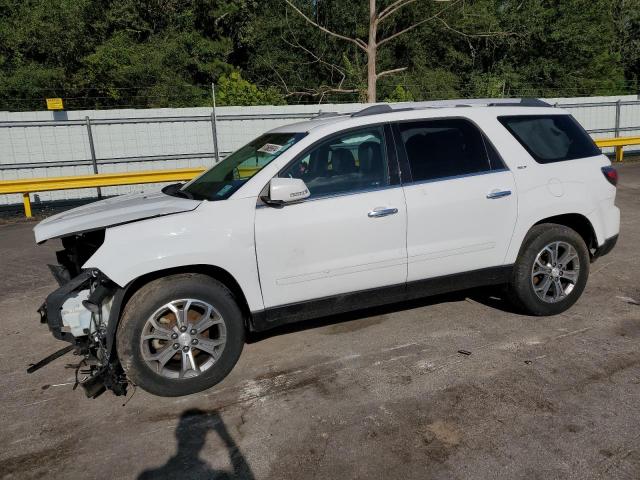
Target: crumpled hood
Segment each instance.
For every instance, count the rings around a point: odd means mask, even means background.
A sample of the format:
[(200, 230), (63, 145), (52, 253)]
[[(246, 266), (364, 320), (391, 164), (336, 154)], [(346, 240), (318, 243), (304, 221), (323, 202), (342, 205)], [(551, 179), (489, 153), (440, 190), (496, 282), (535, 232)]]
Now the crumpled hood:
[(156, 193), (139, 193), (120, 196), (92, 203), (54, 215), (40, 222), (34, 229), (35, 238), (37, 243), (75, 233), (83, 232), (149, 218), (194, 210), (202, 201), (170, 196), (160, 192)]

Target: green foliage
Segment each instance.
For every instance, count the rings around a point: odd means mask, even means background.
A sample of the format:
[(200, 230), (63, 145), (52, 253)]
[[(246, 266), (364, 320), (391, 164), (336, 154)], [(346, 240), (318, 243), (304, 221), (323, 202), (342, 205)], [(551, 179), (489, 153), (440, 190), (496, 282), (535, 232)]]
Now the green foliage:
[[(68, 108), (154, 107), (210, 105), (210, 83), (217, 83), (219, 105), (362, 101), (367, 90), (367, 57), (353, 43), (330, 36), (309, 24), (281, 0), (0, 0), (0, 109), (26, 110), (43, 108), (45, 97), (62, 96)], [(405, 71), (378, 79), (378, 98), (399, 101), (462, 97), (511, 96), (575, 96), (637, 93), (640, 76), (640, 0), (520, 0), (479, 0), (458, 3), (439, 17), (383, 45), (377, 53), (377, 72), (407, 66)], [(335, 32), (368, 41), (368, 2), (364, 0), (294, 0), (297, 6), (319, 24)], [(421, 0), (402, 8), (383, 22), (378, 32), (378, 41), (440, 11), (445, 3)], [(379, 10), (390, 4), (392, 0), (378, 0)]]
[(272, 87), (264, 89), (260, 89), (255, 85), (242, 78), (239, 72), (233, 72), (228, 75), (223, 75), (219, 78), (216, 98), (219, 106), (232, 105), (236, 105), (240, 106), (247, 105), (280, 105), (285, 103), (283, 97), (278, 90)]
[(610, 20), (615, 32), (617, 41), (614, 47), (614, 51), (619, 55), (621, 66), (625, 73), (626, 80), (635, 83), (636, 90), (640, 92), (640, 0), (613, 0), (610, 10)]
[(396, 85), (395, 89), (382, 101), (387, 102), (407, 102), (415, 100), (413, 96), (410, 91), (406, 90), (402, 85)]
[(193, 33), (171, 32), (157, 37), (153, 36), (143, 42), (138, 43), (132, 42), (129, 35), (119, 32), (97, 48), (95, 52), (85, 57), (83, 61), (82, 77), (77, 82), (97, 91), (100, 101), (119, 103), (125, 101), (130, 102), (134, 105), (143, 101), (148, 106), (164, 107), (169, 106), (185, 106), (205, 103), (209, 96), (209, 90), (200, 86), (220, 75), (231, 71), (233, 67), (224, 61), (231, 46), (228, 40), (213, 41)]
[[(243, 8), (243, 3), (231, 0), (204, 1), (196, 0), (26, 0), (0, 0), (0, 109), (26, 110), (43, 108), (45, 97), (63, 96), (67, 108), (148, 107), (172, 107), (211, 105), (210, 83), (232, 74), (235, 69), (231, 60), (236, 50), (231, 33), (235, 22), (227, 23)], [(264, 92), (244, 80), (235, 95), (241, 101), (243, 88), (245, 101), (279, 102), (271, 90)]]

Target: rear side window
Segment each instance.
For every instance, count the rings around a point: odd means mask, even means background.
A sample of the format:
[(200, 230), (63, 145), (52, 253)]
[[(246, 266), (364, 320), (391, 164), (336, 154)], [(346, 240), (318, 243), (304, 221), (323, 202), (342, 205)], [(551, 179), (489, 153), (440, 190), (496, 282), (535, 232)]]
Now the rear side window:
[(502, 116), (497, 118), (538, 163), (544, 164), (595, 156), (601, 153), (588, 134), (571, 115), (530, 115), (528, 116)]
[[(491, 170), (491, 164), (485, 140), (482, 134), (475, 125), (465, 119), (447, 119), (443, 120), (423, 120), (412, 122), (403, 122), (398, 124), (414, 181), (424, 181), (484, 172)], [(503, 165), (498, 155), (494, 152), (496, 164)]]
[(499, 170), (506, 169), (506, 166), (500, 155), (498, 153), (493, 145), (488, 140), (485, 135), (483, 137), (484, 141), (492, 171), (493, 170)]

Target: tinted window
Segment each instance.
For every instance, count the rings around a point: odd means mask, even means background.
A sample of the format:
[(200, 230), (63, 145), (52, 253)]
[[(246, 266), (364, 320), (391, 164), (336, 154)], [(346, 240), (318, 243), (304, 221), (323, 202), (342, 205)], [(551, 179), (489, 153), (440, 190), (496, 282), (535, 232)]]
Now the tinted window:
[(506, 169), (506, 166), (495, 148), (487, 138), (484, 135), (483, 138), (487, 152), (490, 164), (492, 170)]
[(285, 168), (278, 176), (282, 177), (299, 178), (304, 180), (312, 196), (335, 194), (381, 187), (389, 184), (389, 173), (382, 128), (376, 127), (337, 136), (320, 144)]
[(199, 176), (187, 183), (181, 190), (189, 194), (195, 199), (220, 200), (228, 198), (262, 168), (267, 165), (306, 135), (305, 133), (268, 133), (258, 138), (236, 151), (219, 163)]
[(472, 123), (461, 119), (449, 119), (399, 123), (399, 128), (414, 181), (422, 181), (482, 172), (490, 170), (490, 163), (482, 134)]
[(548, 163), (595, 156), (601, 153), (590, 137), (571, 115), (547, 115), (545, 116), (509, 116), (499, 117), (499, 120), (533, 157), (539, 163)]

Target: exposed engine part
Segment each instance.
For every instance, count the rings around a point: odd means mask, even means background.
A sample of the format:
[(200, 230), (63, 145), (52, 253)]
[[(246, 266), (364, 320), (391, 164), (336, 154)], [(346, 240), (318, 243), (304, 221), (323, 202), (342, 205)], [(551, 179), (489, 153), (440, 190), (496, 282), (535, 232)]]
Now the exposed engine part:
[[(77, 364), (70, 366), (76, 370), (76, 384), (83, 387), (88, 397), (94, 398), (108, 389), (119, 395), (126, 395), (128, 381), (116, 357), (108, 348), (107, 335), (111, 307), (119, 287), (98, 270), (83, 270), (48, 296), (46, 302), (39, 310), (43, 323), (47, 323), (55, 337), (72, 344), (30, 367), (29, 371), (34, 371), (71, 350), (83, 359)], [(57, 280), (64, 279), (70, 270), (64, 266), (53, 266), (52, 271)]]
[(56, 265), (48, 264), (49, 269), (57, 282), (59, 286), (62, 286), (70, 281), (71, 277), (68, 269), (60, 265)]
[[(106, 340), (107, 324), (110, 317), (110, 310), (113, 300), (115, 285), (99, 271), (91, 271), (92, 278), (88, 295), (82, 302), (81, 308), (88, 313), (91, 319), (91, 328), (86, 330), (88, 342), (83, 362), (76, 371), (76, 383), (83, 387), (88, 398), (95, 398), (107, 390), (111, 390), (115, 395), (126, 395), (127, 387), (126, 377), (119, 363), (109, 353)], [(78, 371), (84, 373), (85, 377), (82, 381), (78, 380)]]
[(73, 292), (62, 305), (61, 314), (62, 320), (65, 330), (69, 331), (74, 337), (80, 337), (91, 332), (93, 313), (84, 307), (83, 302), (89, 297), (90, 289)]
[[(93, 286), (91, 293), (88, 298), (82, 301), (82, 305), (88, 310), (95, 314), (99, 314), (101, 307), (104, 311), (105, 305), (111, 306), (112, 299), (105, 302), (106, 297), (112, 297), (113, 293), (113, 287), (106, 282), (99, 278), (98, 277)], [(102, 313), (103, 318), (109, 318), (109, 310), (107, 307), (107, 312)]]
[(105, 366), (100, 366), (94, 363), (90, 363), (86, 358), (76, 365), (67, 365), (71, 368), (75, 368), (75, 377), (76, 381), (73, 388), (75, 390), (79, 384), (84, 390), (87, 398), (96, 398), (107, 390), (111, 390), (117, 396), (121, 396), (126, 395), (128, 383), (124, 372), (118, 363), (109, 363)]
[[(61, 311), (62, 322), (65, 330), (70, 332), (75, 337), (80, 337), (84, 335), (91, 335), (97, 330), (106, 328), (106, 321), (109, 317), (110, 309), (113, 299), (111, 295), (107, 300), (104, 296), (98, 300), (98, 304), (90, 302), (96, 290), (93, 292), (89, 289), (73, 292), (63, 304)], [(113, 292), (103, 285), (100, 285), (101, 295), (108, 295)], [(89, 304), (92, 308), (88, 309)]]
[[(74, 278), (81, 273), (83, 264), (97, 251), (104, 241), (105, 235), (105, 229), (99, 230), (72, 235), (62, 238), (63, 250), (56, 252), (57, 260), (63, 267), (67, 269), (70, 278)], [(58, 278), (54, 272), (54, 277)]]
[(79, 385), (83, 388), (88, 398), (95, 398), (110, 389), (115, 395), (126, 395), (128, 382), (125, 373), (116, 358), (109, 355), (107, 349), (105, 336), (106, 326), (99, 320), (94, 322), (97, 327), (89, 334), (77, 340), (79, 347), (76, 351), (83, 357), (79, 364), (69, 366), (76, 369), (76, 382), (74, 389)]

